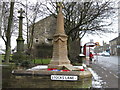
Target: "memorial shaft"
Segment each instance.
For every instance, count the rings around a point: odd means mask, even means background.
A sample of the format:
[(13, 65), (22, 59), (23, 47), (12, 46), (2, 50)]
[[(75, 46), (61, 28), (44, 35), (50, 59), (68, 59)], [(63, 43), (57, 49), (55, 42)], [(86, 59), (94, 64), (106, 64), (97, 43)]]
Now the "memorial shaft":
[(68, 59), (67, 44), (67, 38), (68, 38), (66, 34), (65, 35), (64, 26), (64, 17), (62, 13), (62, 6), (59, 7), (59, 12), (57, 16), (57, 24), (56, 31), (54, 35), (53, 42), (53, 54), (52, 59), (49, 65), (47, 66), (50, 68), (55, 68), (60, 69), (64, 67), (69, 68), (67, 67), (71, 67), (71, 69), (73, 69), (71, 64), (70, 63), (69, 59)]
[(18, 52), (22, 53), (24, 50), (24, 40), (22, 34), (22, 24), (24, 16), (23, 18), (22, 13), (24, 13), (24, 12), (21, 7), (20, 11), (17, 12), (21, 14), (20, 15), (18, 18), (19, 18), (19, 34), (17, 40), (17, 52)]

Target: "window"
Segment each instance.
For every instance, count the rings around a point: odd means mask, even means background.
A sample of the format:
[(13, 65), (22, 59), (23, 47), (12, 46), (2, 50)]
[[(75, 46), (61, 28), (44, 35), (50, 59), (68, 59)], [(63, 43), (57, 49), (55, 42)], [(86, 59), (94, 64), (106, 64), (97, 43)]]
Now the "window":
[(38, 42), (38, 40), (35, 41)]
[(37, 44), (39, 41), (37, 37), (35, 41)]

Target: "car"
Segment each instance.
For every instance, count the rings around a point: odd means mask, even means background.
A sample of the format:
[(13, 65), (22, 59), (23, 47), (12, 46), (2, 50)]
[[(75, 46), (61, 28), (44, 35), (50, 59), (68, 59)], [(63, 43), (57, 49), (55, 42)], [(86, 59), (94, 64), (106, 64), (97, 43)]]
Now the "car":
[(0, 49), (0, 54), (5, 54), (5, 52), (1, 50)]
[(103, 54), (101, 53), (97, 53), (97, 55), (101, 56)]
[(104, 56), (109, 56), (111, 55), (107, 52), (102, 52), (101, 55)]

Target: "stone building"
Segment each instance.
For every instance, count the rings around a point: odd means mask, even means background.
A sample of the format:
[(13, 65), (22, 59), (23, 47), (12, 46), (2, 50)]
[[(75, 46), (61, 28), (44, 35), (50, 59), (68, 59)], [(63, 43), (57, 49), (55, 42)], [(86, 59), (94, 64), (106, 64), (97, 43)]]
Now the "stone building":
[(110, 49), (110, 45), (106, 43), (103, 41), (103, 46), (97, 46), (94, 48), (94, 52), (97, 53), (101, 53), (105, 51), (109, 51)]
[[(56, 25), (56, 18), (52, 15), (49, 16), (35, 23), (34, 28), (34, 35), (33, 42), (33, 46), (39, 44), (45, 44), (50, 45), (53, 43), (51, 42), (53, 38), (53, 34), (55, 33)], [(30, 27), (31, 30), (32, 26), (32, 24)], [(31, 35), (31, 31), (30, 29), (30, 33)]]
[[(53, 34), (55, 33), (56, 25), (56, 18), (52, 15), (49, 16), (39, 21), (34, 24), (34, 31), (33, 44), (33, 48), (35, 52), (34, 51), (35, 55), (35, 56), (43, 58), (47, 58), (52, 57), (52, 44)], [(28, 36), (31, 36), (31, 33), (32, 25), (28, 28), (30, 29), (29, 32), (30, 30), (30, 35)]]
[(111, 55), (120, 56), (120, 33), (119, 36), (110, 41), (109, 40), (109, 44), (103, 43), (103, 46), (96, 46), (94, 49), (95, 54), (96, 53), (100, 53), (104, 51), (110, 51), (110, 53)]
[(120, 32), (117, 40), (117, 55), (120, 56)]
[[(49, 59), (49, 57), (51, 58), (52, 57), (53, 43), (52, 43), (54, 32), (55, 34), (56, 26), (56, 19), (58, 18), (56, 18), (52, 15), (49, 16), (35, 23), (34, 28), (34, 34), (33, 43), (33, 47), (35, 51), (34, 53), (36, 56), (41, 58), (42, 56), (43, 58), (48, 57)], [(80, 41), (79, 40), (75, 41), (69, 42), (69, 58), (73, 59), (77, 57), (79, 55), (80, 49)], [(30, 27), (30, 33), (31, 35), (32, 24)]]
[(111, 55), (120, 56), (120, 33), (119, 36), (115, 38), (108, 43), (110, 43), (110, 47)]
[(103, 52), (103, 48), (102, 47), (104, 46), (96, 46), (94, 49), (95, 54), (96, 53), (100, 53)]
[(103, 41), (103, 51), (109, 52), (110, 54), (110, 44), (108, 44)]

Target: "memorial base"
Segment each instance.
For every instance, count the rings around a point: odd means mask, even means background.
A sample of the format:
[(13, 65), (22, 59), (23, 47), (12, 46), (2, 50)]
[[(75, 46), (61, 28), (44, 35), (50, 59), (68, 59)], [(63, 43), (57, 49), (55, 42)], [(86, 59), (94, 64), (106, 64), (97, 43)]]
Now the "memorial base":
[(12, 73), (14, 75), (27, 76), (45, 76), (58, 75), (65, 75), (69, 76), (70, 75), (74, 76), (78, 76), (78, 80), (80, 80), (86, 78), (91, 78), (92, 76), (91, 72), (89, 70), (81, 71), (55, 71), (57, 70), (53, 71), (49, 71), (46, 69), (42, 70), (13, 70)]

